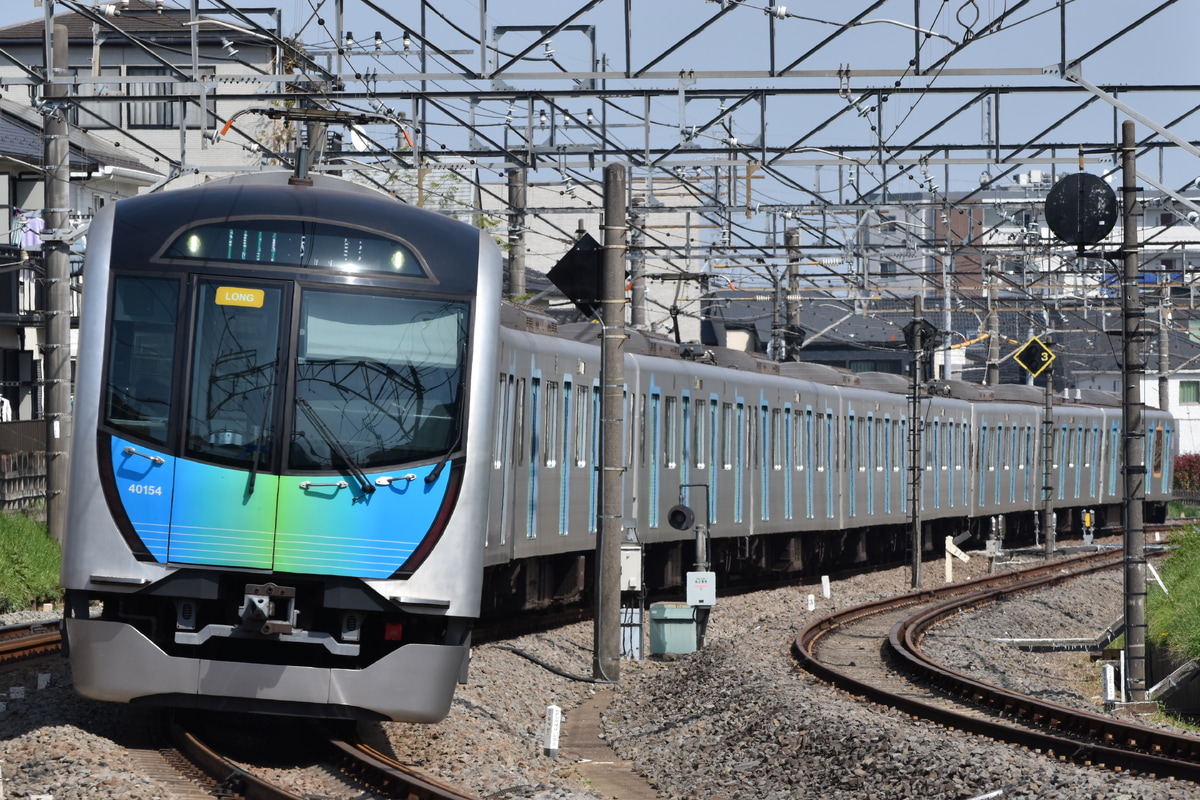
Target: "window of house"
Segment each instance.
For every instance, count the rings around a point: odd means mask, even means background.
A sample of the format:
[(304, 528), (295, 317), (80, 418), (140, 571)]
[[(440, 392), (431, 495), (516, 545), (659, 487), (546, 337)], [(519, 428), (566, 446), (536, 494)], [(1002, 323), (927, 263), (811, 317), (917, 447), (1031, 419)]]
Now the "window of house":
[(1184, 380), (1179, 382), (1179, 403), (1200, 403), (1200, 380)]

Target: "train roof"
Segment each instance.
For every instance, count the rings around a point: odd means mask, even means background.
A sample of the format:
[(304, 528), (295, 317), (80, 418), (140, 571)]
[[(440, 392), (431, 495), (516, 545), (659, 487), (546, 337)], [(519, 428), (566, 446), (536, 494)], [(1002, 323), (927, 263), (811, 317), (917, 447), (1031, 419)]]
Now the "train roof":
[[(735, 349), (690, 343), (675, 343), (670, 337), (626, 327), (625, 352), (678, 360), (689, 360), (754, 373), (779, 375), (822, 385), (859, 388), (904, 396), (911, 392), (911, 378), (894, 373), (872, 372), (856, 373), (846, 369), (813, 362), (773, 362), (763, 355)], [(501, 324), (511, 329), (559, 337), (587, 344), (599, 345), (602, 326), (593, 322), (561, 323), (538, 307), (516, 304), (505, 301), (501, 311)], [(922, 385), (924, 395), (978, 402), (992, 401), (1044, 405), (1045, 397), (1043, 387), (1020, 384), (979, 385), (959, 380), (932, 380)], [(1071, 404), (1106, 407), (1120, 407), (1120, 398), (1112, 393), (1090, 389), (1073, 389), (1053, 395), (1055, 406)]]

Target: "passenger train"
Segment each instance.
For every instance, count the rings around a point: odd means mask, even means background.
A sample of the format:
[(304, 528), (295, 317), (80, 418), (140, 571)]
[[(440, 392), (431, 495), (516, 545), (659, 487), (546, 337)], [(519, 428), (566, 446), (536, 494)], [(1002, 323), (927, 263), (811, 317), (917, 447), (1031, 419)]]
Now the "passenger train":
[[(558, 325), (540, 313), (501, 302), (501, 253), (486, 233), (338, 179), (266, 173), (120, 201), (104, 209), (92, 224), (86, 264), (67, 531), (62, 569), (68, 650), (77, 691), (99, 700), (343, 718), (436, 722), (448, 712), (455, 686), (467, 676), (472, 626), (479, 614), (586, 599), (596, 538), (600, 379), (599, 325)], [(667, 511), (683, 499), (711, 523), (713, 566), (723, 583), (756, 573), (793, 574), (902, 555), (909, 480), (907, 382), (898, 376), (856, 375), (815, 365), (777, 364), (745, 353), (685, 346), (633, 331), (626, 345), (623, 497), (628, 541), (641, 547), (647, 589), (679, 587), (695, 536), (667, 525)], [(965, 532), (1005, 515), (1017, 530), (1030, 525), (1041, 498), (1042, 397), (1039, 390), (940, 382), (921, 401), (921, 489), (926, 549), (944, 532)], [(1055, 404), (1052, 478), (1061, 526), (1086, 507), (1104, 515), (1119, 504), (1119, 407), (1098, 395)], [(1170, 489), (1172, 418), (1148, 411), (1149, 499), (1158, 508)]]

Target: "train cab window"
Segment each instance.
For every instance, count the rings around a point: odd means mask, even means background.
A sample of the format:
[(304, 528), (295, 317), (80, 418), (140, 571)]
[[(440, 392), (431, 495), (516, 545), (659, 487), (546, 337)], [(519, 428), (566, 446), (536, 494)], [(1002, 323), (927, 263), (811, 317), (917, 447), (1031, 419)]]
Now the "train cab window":
[[(191, 389), (188, 407), (186, 451), (191, 455), (217, 462), (251, 466), (269, 452), (274, 439), (274, 416), (269, 412), (278, 401), (279, 339), (282, 290), (276, 286), (242, 285), (231, 287), (205, 281), (198, 288), (194, 337), (195, 347), (190, 366)], [(317, 439), (328, 452), (330, 446)]]
[(166, 444), (171, 406), (172, 370), (175, 350), (180, 284), (177, 280), (124, 277), (116, 278), (114, 289), (113, 316), (107, 352), (103, 404), (104, 422), (126, 434), (160, 444)]
[(362, 469), (445, 457), (458, 446), (467, 343), (468, 305), (452, 301), (326, 291), (310, 289), (300, 299), (294, 388), (295, 404), (288, 457), (291, 469), (341, 469), (339, 449)]

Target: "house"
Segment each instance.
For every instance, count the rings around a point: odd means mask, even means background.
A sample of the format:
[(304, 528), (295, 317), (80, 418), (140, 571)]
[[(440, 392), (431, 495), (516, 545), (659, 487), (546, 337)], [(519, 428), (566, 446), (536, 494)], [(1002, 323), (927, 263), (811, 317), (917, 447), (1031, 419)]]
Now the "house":
[[(129, 159), (146, 165), (167, 179), (198, 180), (200, 175), (260, 168), (265, 154), (292, 147), (282, 126), (263, 117), (243, 116), (221, 137), (226, 121), (250, 105), (245, 96), (279, 89), (272, 79), (282, 39), (278, 26), (279, 14), (272, 9), (257, 8), (250, 11), (270, 33), (255, 31), (234, 14), (223, 18), (208, 13), (192, 21), (190, 8), (169, 6), (152, 0), (118, 0), (53, 16), (54, 23), (66, 28), (68, 39), (69, 116), (71, 123), (119, 148)], [(46, 30), (45, 19), (36, 19), (0, 29), (0, 84), (7, 86), (6, 99), (40, 104)]]

